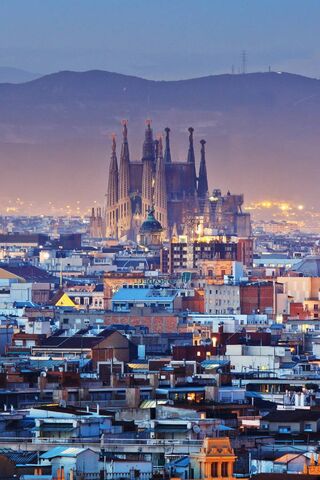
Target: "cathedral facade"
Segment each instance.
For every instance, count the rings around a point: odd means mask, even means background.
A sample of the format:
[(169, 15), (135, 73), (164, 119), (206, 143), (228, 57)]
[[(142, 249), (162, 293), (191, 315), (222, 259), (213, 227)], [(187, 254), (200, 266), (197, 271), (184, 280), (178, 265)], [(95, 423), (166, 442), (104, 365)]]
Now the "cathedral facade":
[[(237, 221), (235, 216), (242, 214), (241, 209), (241, 196), (234, 196), (234, 202), (229, 198), (226, 202), (222, 196), (212, 199), (209, 195), (205, 151), (205, 140), (201, 140), (199, 173), (197, 174), (194, 148), (193, 127), (188, 128), (189, 136), (188, 150), (185, 163), (172, 161), (170, 145), (170, 129), (166, 128), (164, 132), (164, 149), (162, 142), (162, 137), (154, 139), (150, 121), (147, 121), (141, 161), (132, 161), (130, 157), (128, 137), (127, 122), (123, 121), (122, 140), (119, 165), (117, 155), (115, 138), (112, 139), (112, 149), (107, 188), (105, 210), (106, 237), (111, 238), (136, 240), (141, 226), (149, 211), (154, 211), (155, 219), (161, 223), (165, 238), (186, 233), (186, 229), (192, 224), (192, 228), (201, 223), (203, 227), (216, 228), (224, 233), (235, 234)], [(224, 223), (227, 218), (229, 223), (227, 227), (231, 232), (226, 232)], [(227, 204), (228, 215), (223, 210)]]

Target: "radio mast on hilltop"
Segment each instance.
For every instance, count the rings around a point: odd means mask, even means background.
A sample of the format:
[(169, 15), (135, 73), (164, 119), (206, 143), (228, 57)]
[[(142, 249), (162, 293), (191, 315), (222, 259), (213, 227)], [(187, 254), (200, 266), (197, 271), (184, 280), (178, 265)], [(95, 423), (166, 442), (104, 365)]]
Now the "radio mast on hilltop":
[(247, 54), (246, 50), (243, 50), (241, 54), (241, 59), (242, 67), (241, 72), (242, 74), (246, 74), (247, 72)]

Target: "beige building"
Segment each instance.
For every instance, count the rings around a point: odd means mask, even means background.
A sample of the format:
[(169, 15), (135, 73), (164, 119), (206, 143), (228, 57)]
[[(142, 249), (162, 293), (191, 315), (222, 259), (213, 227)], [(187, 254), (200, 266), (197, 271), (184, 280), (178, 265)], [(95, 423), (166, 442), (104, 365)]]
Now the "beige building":
[(303, 303), (305, 300), (312, 299), (319, 300), (320, 284), (320, 277), (278, 277), (277, 280), (278, 283), (282, 283), (284, 286), (284, 293), (292, 297), (294, 302), (299, 302)]
[(205, 286), (205, 312), (212, 314), (233, 314), (240, 313), (240, 291), (239, 286), (235, 285), (212, 285), (210, 284)]

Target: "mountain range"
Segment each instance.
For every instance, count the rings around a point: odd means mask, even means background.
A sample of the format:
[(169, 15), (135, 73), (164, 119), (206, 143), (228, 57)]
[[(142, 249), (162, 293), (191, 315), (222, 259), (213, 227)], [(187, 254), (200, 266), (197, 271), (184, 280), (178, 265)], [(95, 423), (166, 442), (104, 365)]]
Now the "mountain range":
[(42, 76), (39, 74), (16, 68), (0, 66), (0, 83), (18, 83), (27, 82), (35, 79)]
[(120, 152), (121, 132), (121, 119), (128, 119), (128, 124), (131, 159), (141, 158), (145, 119), (151, 118), (155, 135), (167, 126), (171, 127), (172, 155), (175, 160), (185, 161), (188, 144), (187, 127), (195, 127), (196, 152), (199, 160), (199, 140), (204, 137), (207, 141), (207, 161), (210, 189), (219, 188), (237, 193), (243, 192), (248, 200), (276, 198), (318, 206), (319, 151), (320, 135), (320, 81), (294, 74), (273, 72), (232, 75), (221, 75), (175, 81), (153, 81), (126, 75), (97, 70), (84, 72), (63, 71), (20, 83), (0, 83), (0, 198), (17, 197), (43, 205), (44, 213), (50, 201), (62, 205), (78, 200), (86, 206), (95, 201), (102, 202), (106, 188), (111, 132), (118, 134), (118, 157)]

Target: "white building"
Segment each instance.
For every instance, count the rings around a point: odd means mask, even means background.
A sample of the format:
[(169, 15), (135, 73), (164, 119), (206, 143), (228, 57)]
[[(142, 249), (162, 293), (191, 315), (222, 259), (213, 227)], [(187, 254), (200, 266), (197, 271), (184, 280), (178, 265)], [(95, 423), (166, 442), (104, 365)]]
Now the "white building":
[(267, 315), (263, 314), (246, 315), (244, 314), (231, 314), (227, 315), (221, 314), (216, 315), (208, 313), (206, 314), (194, 314), (190, 313), (187, 320), (189, 329), (195, 330), (198, 327), (205, 327), (213, 333), (218, 333), (222, 326), (224, 333), (232, 333), (239, 332), (244, 328), (247, 330), (254, 331), (261, 328), (267, 328), (271, 325), (272, 321), (268, 320)]
[(247, 372), (260, 370), (261, 371), (275, 370), (279, 369), (282, 362), (291, 361), (291, 356), (290, 349), (285, 347), (263, 346), (233, 345), (226, 345), (226, 358), (230, 361), (231, 371), (238, 372)]

